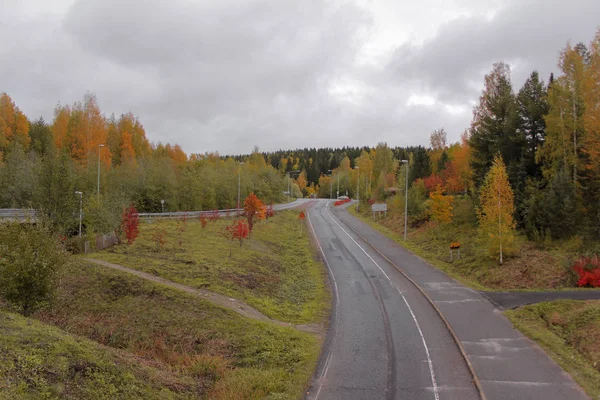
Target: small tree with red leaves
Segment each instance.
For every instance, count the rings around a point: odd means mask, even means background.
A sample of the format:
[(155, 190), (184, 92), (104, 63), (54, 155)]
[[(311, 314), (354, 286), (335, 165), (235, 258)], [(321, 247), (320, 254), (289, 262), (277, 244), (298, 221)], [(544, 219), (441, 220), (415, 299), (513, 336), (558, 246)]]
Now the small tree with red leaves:
[(177, 221), (178, 241), (179, 247), (182, 248), (183, 242), (183, 233), (186, 231), (187, 227), (187, 214), (184, 214), (183, 218), (182, 219)]
[[(240, 220), (233, 221), (231, 225), (227, 226), (225, 229), (224, 235), (229, 239), (232, 244), (235, 239), (239, 240), (240, 247), (242, 246), (243, 240), (248, 238), (250, 231), (249, 226), (245, 220), (239, 219)], [(230, 257), (231, 255), (231, 245), (230, 247)]]
[(139, 234), (139, 217), (138, 213), (136, 209), (132, 204), (129, 207), (125, 209), (122, 216), (121, 227), (127, 239), (127, 244), (129, 245), (133, 244)]
[(275, 212), (273, 204), (271, 204), (271, 205), (267, 207), (265, 216), (267, 220), (275, 215)]
[(250, 195), (245, 199), (244, 204), (244, 214), (246, 218), (248, 225), (250, 233), (256, 220), (260, 220), (265, 218), (266, 212), (266, 207), (262, 202), (254, 193), (250, 193)]
[(219, 210), (212, 210), (209, 214), (209, 219), (211, 222), (215, 222), (219, 220), (220, 219), (220, 215)]

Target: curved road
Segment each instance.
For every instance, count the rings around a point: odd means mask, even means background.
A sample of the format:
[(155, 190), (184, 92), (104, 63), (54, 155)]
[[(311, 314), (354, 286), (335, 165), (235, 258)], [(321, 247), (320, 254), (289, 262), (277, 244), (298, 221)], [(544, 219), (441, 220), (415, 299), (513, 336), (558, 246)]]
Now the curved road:
[(308, 211), (309, 220), (328, 266), (335, 297), (333, 317), (323, 357), (315, 379), (306, 398), (323, 400), (328, 399), (401, 399), (422, 400), (454, 399), (467, 400), (480, 398), (472, 382), (472, 377), (457, 346), (443, 322), (421, 293), (405, 278), (380, 256), (366, 245), (331, 212), (331, 202), (318, 200)]

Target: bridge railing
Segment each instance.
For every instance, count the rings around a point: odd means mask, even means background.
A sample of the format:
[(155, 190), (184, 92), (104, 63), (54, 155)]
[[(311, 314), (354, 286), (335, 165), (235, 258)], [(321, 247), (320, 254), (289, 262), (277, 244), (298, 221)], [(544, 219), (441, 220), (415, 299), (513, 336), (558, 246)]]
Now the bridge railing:
[(36, 210), (32, 209), (0, 209), (0, 220), (8, 220), (25, 221), (30, 220), (34, 221), (37, 216)]
[(178, 219), (186, 217), (189, 218), (193, 218), (203, 216), (208, 217), (212, 215), (215, 211), (219, 211), (218, 212), (220, 216), (237, 215), (244, 211), (242, 209), (224, 209), (222, 210), (195, 211), (183, 212), (176, 212), (154, 213), (138, 213), (139, 219), (152, 219), (156, 218), (165, 219)]

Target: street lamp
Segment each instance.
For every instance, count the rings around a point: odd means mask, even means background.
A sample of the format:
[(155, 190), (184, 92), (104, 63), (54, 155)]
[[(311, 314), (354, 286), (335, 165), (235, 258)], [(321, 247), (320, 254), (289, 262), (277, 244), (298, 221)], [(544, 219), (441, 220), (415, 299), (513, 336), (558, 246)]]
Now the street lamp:
[(408, 160), (401, 160), (402, 164), (406, 164), (406, 168), (405, 189), (405, 203), (404, 224), (404, 241), (408, 240), (407, 239), (407, 214), (408, 194), (408, 176), (409, 164)]
[(339, 199), (339, 170), (337, 174), (336, 173), (337, 177), (337, 194), (336, 198)]
[(161, 199), (161, 210), (163, 214), (164, 212), (164, 206), (165, 200), (163, 199)]
[(104, 148), (104, 144), (99, 144), (98, 153), (98, 172), (97, 189), (97, 193), (98, 199), (99, 201), (100, 189), (100, 151), (103, 146)]
[(240, 166), (238, 169), (238, 194), (237, 205), (238, 213), (240, 209), (240, 205), (241, 187), (241, 165), (245, 164), (242, 162), (240, 162), (239, 165)]
[(330, 174), (330, 201), (333, 197), (332, 186), (333, 179), (332, 179), (333, 177), (332, 176), (333, 170), (328, 170), (328, 171)]
[(357, 200), (357, 209), (356, 207), (357, 213), (359, 210), (359, 206), (360, 202), (359, 197), (359, 183), (360, 175), (359, 166), (355, 166), (355, 168), (357, 171), (357, 192), (356, 196)]
[(289, 171), (288, 174), (288, 203), (290, 202), (291, 184), (291, 174), (294, 173), (294, 174), (297, 173), (301, 172), (298, 170), (294, 170), (296, 171)]
[(79, 237), (83, 236), (82, 235), (82, 192), (80, 191), (75, 191), (75, 194), (80, 196), (80, 204), (79, 223)]

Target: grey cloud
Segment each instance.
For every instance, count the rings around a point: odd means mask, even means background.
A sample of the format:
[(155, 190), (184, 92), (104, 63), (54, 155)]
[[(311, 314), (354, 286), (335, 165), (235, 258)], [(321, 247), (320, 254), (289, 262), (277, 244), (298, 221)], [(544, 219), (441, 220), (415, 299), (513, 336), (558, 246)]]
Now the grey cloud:
[(397, 49), (388, 67), (388, 76), (400, 83), (406, 81), (417, 81), (425, 91), (437, 93), (443, 101), (463, 103), (477, 96), (478, 90), (474, 89), (472, 82), (479, 83), (494, 62), (502, 60), (513, 65), (513, 82), (520, 85), (534, 68), (539, 70), (545, 79), (554, 70), (558, 53), (568, 40), (589, 42), (594, 34), (600, 13), (600, 3), (596, 0), (576, 0), (567, 2), (560, 0), (534, 1), (530, 0), (516, 0), (499, 9), (494, 18), (489, 20), (482, 16), (462, 17), (451, 21), (441, 26), (435, 37), (419, 46), (407, 44)]

